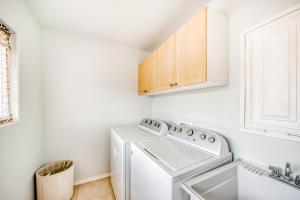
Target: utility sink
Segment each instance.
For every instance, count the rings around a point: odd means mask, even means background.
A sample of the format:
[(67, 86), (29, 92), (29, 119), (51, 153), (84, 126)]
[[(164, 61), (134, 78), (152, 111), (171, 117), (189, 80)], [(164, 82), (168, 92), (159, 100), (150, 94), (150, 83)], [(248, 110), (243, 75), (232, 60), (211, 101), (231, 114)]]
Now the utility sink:
[(231, 163), (207, 173), (193, 178), (183, 183), (182, 187), (190, 197), (190, 200), (300, 200), (300, 190), (269, 177), (270, 172), (262, 168), (258, 167), (254, 164), (250, 164), (249, 162), (239, 160)]

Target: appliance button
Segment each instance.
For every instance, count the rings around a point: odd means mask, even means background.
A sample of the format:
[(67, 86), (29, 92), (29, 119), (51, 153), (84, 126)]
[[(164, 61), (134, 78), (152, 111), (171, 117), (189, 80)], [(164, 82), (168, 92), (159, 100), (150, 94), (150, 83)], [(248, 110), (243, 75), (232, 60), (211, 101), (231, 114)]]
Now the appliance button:
[(172, 130), (175, 131), (177, 130), (177, 127), (175, 125)]
[(216, 138), (212, 136), (208, 138), (208, 140), (210, 143), (214, 143), (216, 139), (214, 139)]
[(188, 136), (192, 136), (194, 134), (194, 130), (193, 129), (189, 129), (187, 132), (187, 133)]
[(205, 135), (204, 133), (200, 135), (200, 139), (202, 140), (206, 139), (206, 133)]

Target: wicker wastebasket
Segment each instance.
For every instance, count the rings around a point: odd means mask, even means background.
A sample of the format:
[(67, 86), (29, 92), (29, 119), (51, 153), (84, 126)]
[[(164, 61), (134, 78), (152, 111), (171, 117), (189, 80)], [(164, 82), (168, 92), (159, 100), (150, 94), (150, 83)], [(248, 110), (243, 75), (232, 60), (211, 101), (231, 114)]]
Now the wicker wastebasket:
[(74, 165), (73, 161), (69, 160), (62, 160), (60, 161), (52, 162), (44, 165), (36, 171), (36, 176), (37, 196), (37, 200), (71, 200), (73, 193), (74, 171)]

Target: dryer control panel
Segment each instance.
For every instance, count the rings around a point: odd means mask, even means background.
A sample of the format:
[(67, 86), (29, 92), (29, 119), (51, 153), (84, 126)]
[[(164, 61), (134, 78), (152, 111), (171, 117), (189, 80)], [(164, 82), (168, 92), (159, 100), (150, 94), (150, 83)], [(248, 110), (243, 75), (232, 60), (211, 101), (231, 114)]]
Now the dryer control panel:
[(139, 127), (145, 130), (150, 131), (155, 134), (158, 135), (162, 136), (167, 135), (168, 131), (171, 127), (170, 125), (165, 122), (161, 121), (162, 120), (157, 120), (149, 118), (145, 118), (141, 120)]
[(219, 156), (228, 154), (229, 150), (227, 142), (221, 135), (213, 131), (201, 128), (189, 126), (179, 125), (174, 125), (170, 128), (168, 136), (189, 144)]

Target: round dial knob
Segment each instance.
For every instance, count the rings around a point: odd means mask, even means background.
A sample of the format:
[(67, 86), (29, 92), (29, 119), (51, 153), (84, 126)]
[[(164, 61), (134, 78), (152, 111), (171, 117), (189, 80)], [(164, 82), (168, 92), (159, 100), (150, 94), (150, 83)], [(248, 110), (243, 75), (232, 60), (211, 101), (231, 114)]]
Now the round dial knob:
[(212, 136), (208, 138), (208, 140), (210, 143), (214, 143), (216, 139), (214, 139), (216, 138)]
[(192, 136), (194, 133), (195, 132), (191, 129), (190, 128), (187, 132), (188, 137), (189, 136)]
[(177, 129), (177, 127), (173, 127), (173, 129), (171, 130), (176, 131)]
[(149, 123), (150, 126), (152, 124), (152, 120), (150, 120)]
[(182, 128), (178, 128), (177, 130), (178, 132), (182, 132)]
[(202, 140), (206, 139), (206, 133), (205, 135), (204, 133), (200, 135), (200, 139), (202, 139)]

